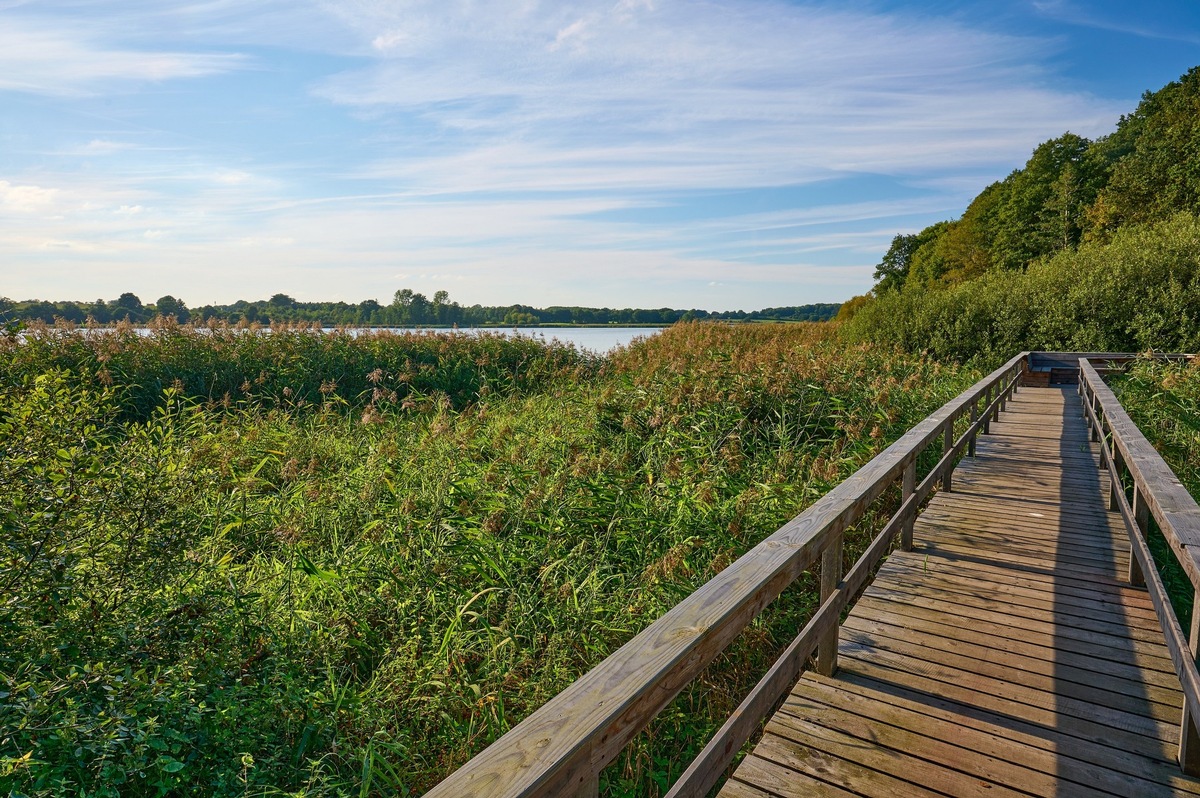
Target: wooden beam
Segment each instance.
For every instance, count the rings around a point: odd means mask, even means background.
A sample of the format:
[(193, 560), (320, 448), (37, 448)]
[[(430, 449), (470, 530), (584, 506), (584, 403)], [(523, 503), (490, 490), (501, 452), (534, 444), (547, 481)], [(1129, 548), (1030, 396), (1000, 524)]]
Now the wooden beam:
[[(842, 580), (843, 572), (843, 534), (838, 534), (832, 538), (823, 551), (821, 566), (821, 600), (823, 604), (834, 596)], [(820, 640), (818, 651), (817, 670), (824, 675), (833, 675), (837, 667), (838, 627), (832, 624)]]

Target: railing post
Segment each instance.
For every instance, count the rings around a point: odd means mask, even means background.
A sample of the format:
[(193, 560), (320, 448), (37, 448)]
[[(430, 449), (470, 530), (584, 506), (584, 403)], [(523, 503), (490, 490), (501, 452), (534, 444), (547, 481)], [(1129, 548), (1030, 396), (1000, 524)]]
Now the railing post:
[(1111, 480), (1109, 502), (1109, 510), (1115, 512), (1119, 510), (1119, 498), (1124, 489), (1122, 481), (1124, 465), (1124, 461), (1119, 449), (1116, 447), (1114, 439), (1112, 456), (1113, 464), (1116, 477)]
[(1091, 429), (1091, 440), (1094, 442), (1100, 440), (1100, 427), (1099, 418), (1098, 395), (1093, 393), (1091, 400), (1091, 406), (1095, 419), (1090, 425)]
[[(821, 573), (821, 601), (823, 605), (836, 591), (843, 578), (843, 533), (839, 531), (829, 542), (822, 554)], [(834, 623), (822, 637), (818, 647), (817, 672), (830, 677), (837, 669), (838, 624)]]
[[(916, 479), (916, 456), (912, 457), (903, 470), (901, 503), (906, 502), (915, 493)], [(916, 513), (915, 505), (901, 524), (901, 533), (900, 548), (904, 551), (911, 551), (913, 546), (913, 532)]]
[[(1200, 737), (1185, 694), (1182, 712), (1178, 756), (1180, 766), (1185, 774), (1193, 776), (1200, 775)], [(1200, 593), (1194, 597), (1189, 638), (1190, 653), (1194, 662), (1200, 649)]]
[(969, 438), (968, 445), (968, 455), (972, 458), (976, 456), (977, 443), (976, 442), (978, 432), (975, 429), (975, 425), (978, 420), (979, 411), (978, 410), (978, 397), (972, 401), (970, 408), (970, 422), (972, 431)]
[(992, 393), (992, 388), (990, 385), (985, 393), (983, 402), (984, 406), (983, 410), (984, 414), (984, 421), (982, 427), (982, 434), (989, 434), (990, 430), (991, 411), (990, 408)]
[(599, 794), (599, 779), (598, 775), (591, 778), (579, 787), (571, 798), (598, 798)]
[[(953, 416), (945, 422), (943, 430), (943, 458), (952, 451), (954, 439), (954, 419)], [(952, 460), (947, 465), (942, 478), (942, 490), (945, 492), (951, 492), (952, 488), (952, 474), (954, 465)]]
[[(1146, 538), (1149, 528), (1149, 509), (1146, 503), (1145, 496), (1140, 488), (1135, 483), (1134, 490), (1133, 512), (1135, 522), (1141, 535)], [(1129, 581), (1132, 586), (1145, 586), (1145, 578), (1138, 560), (1132, 553), (1129, 559)]]
[(1112, 435), (1111, 425), (1107, 417), (1101, 416), (1098, 421), (1100, 442), (1100, 470), (1105, 471), (1108, 469), (1108, 462), (1110, 454), (1110, 447), (1114, 450), (1116, 449), (1115, 435)]

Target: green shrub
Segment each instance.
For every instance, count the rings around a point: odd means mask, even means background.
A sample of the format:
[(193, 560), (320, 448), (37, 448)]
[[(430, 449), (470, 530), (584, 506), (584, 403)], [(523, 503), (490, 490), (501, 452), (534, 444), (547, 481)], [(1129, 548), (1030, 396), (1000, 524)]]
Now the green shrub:
[(1193, 351), (1200, 346), (1200, 219), (1190, 214), (1180, 214), (1163, 223), (1121, 229), (1108, 243), (1092, 242), (1034, 264), (1025, 272), (990, 271), (977, 279), (944, 288), (914, 287), (886, 292), (862, 308), (843, 327), (850, 339), (895, 343), (912, 352), (925, 351), (962, 362), (996, 365), (1022, 350), (1065, 351)]

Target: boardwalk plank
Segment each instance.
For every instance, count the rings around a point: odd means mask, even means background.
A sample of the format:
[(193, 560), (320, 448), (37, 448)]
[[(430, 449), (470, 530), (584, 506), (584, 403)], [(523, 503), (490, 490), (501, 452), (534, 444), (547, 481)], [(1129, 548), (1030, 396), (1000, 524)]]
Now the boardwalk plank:
[(893, 553), (848, 616), (839, 636), (839, 671), (833, 678), (806, 673), (768, 724), (762, 740), (720, 794), (732, 798), (769, 795), (949, 796), (968, 795), (1123, 796), (1200, 795), (1200, 781), (1183, 775), (1174, 761), (1182, 696), (1148, 595), (1125, 582), (1130, 549), (1119, 517), (1107, 511), (1108, 484), (1071, 389), (1022, 388), (979, 443), (976, 458), (964, 458), (954, 476), (954, 491), (936, 493), (915, 525), (915, 550)]
[[(1148, 756), (1141, 756), (1103, 742), (1090, 740), (1068, 734), (1063, 730), (1025, 721), (1012, 717), (1006, 719), (1001, 731), (1006, 739), (1089, 764), (1102, 763), (1118, 772), (1194, 794), (1200, 794), (1200, 783), (1181, 775), (1177, 766)], [(804, 678), (837, 693), (842, 701), (861, 702), (868, 706), (882, 703), (925, 715), (942, 722), (943, 727), (954, 730), (969, 728), (990, 733), (999, 733), (995, 715), (977, 707), (890, 684), (883, 690), (875, 680), (865, 679), (852, 672), (847, 672), (834, 679), (813, 673), (805, 674)]]

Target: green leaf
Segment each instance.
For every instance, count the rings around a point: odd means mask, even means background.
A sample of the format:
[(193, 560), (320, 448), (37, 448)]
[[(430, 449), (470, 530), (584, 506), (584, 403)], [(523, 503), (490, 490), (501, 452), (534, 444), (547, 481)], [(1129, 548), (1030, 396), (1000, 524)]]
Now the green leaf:
[(311, 577), (326, 582), (335, 582), (341, 578), (337, 573), (321, 569), (302, 553), (296, 553), (297, 563), (296, 567)]

